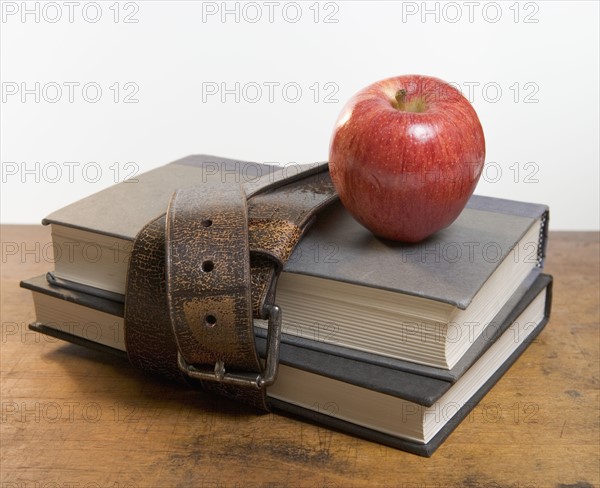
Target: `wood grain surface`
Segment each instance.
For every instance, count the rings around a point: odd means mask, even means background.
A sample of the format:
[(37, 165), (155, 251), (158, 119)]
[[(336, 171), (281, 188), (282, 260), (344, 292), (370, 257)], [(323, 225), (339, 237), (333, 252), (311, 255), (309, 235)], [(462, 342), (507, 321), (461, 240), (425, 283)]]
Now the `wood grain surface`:
[(144, 375), (123, 362), (28, 331), (27, 324), (35, 319), (30, 292), (19, 288), (18, 281), (52, 270), (49, 230), (40, 226), (2, 226), (1, 445), (0, 488), (135, 488), (158, 487), (247, 488), (338, 488), (372, 486), (400, 488), (478, 487), (493, 488), (586, 488), (599, 486), (600, 445), (599, 430), (599, 233), (550, 233), (546, 271), (555, 277), (552, 317), (547, 327), (510, 370), (429, 460), (278, 414), (251, 415), (233, 403)]

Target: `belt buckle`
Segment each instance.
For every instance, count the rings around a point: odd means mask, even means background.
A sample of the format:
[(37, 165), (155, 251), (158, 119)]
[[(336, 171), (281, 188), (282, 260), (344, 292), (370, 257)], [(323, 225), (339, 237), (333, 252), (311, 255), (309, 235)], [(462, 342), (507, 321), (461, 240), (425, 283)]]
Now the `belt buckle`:
[(281, 323), (281, 308), (275, 304), (268, 304), (264, 306), (268, 313), (267, 351), (265, 368), (261, 373), (231, 372), (226, 371), (224, 362), (221, 360), (217, 361), (213, 370), (200, 368), (190, 364), (185, 360), (179, 351), (177, 356), (178, 366), (181, 371), (191, 378), (201, 380), (218, 382), (223, 384), (250, 387), (254, 387), (260, 389), (273, 384), (277, 377), (282, 324)]

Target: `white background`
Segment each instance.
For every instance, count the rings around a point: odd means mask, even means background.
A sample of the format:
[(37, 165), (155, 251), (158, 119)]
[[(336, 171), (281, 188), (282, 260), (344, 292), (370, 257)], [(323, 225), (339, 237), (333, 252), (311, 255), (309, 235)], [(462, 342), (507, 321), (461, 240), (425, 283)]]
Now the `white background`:
[(475, 193), (550, 204), (552, 230), (597, 230), (599, 226), (599, 2), (333, 2), (207, 2), (103, 2), (2, 2), (1, 69), (3, 98), (1, 121), (2, 223), (37, 223), (48, 213), (137, 172), (144, 171), (196, 152), (262, 162), (310, 162), (327, 160), (330, 132), (345, 100), (366, 85), (389, 76), (412, 73), (432, 75), (457, 84), (474, 105), (484, 128), (487, 146), (486, 169)]

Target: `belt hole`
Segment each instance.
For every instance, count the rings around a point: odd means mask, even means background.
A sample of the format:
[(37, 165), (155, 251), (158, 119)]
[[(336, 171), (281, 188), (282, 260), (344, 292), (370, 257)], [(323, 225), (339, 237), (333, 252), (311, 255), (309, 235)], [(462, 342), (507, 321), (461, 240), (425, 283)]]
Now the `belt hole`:
[(204, 219), (201, 221), (201, 225), (204, 227), (210, 227), (213, 223), (211, 219)]
[(210, 272), (214, 269), (214, 265), (213, 261), (207, 260), (203, 262), (202, 261), (201, 267), (202, 271), (206, 272)]
[(207, 314), (205, 317), (205, 325), (208, 327), (213, 327), (215, 326), (217, 322), (217, 318), (213, 315), (211, 314)]

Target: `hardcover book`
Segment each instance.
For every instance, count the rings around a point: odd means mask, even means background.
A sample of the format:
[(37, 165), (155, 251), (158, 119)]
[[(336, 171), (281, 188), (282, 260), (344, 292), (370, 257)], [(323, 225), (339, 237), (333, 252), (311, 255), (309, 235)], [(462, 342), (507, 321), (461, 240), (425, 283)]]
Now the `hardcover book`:
[[(376, 238), (353, 219), (338, 202), (319, 213), (315, 224), (307, 231), (285, 266), (276, 290), (277, 302), (283, 310), (283, 328), (289, 343), (313, 342), (337, 348), (339, 355), (353, 360), (368, 356), (370, 362), (449, 380), (457, 379), (465, 368), (460, 365), (464, 356), (529, 276), (542, 267), (545, 253), (548, 211), (544, 205), (473, 196), (460, 216), (452, 225), (419, 244), (401, 244)], [(200, 155), (188, 157), (138, 176), (135, 181), (121, 183), (76, 202), (48, 216), (43, 223), (50, 224), (55, 253), (55, 271), (49, 274), (51, 284), (120, 302), (124, 299), (128, 257), (133, 240), (143, 225), (162, 214), (174, 189), (206, 182), (234, 181), (243, 182), (274, 170), (271, 166)], [(258, 336), (265, 324), (257, 320)]]
[[(368, 361), (369, 357), (353, 358), (338, 353), (325, 344), (315, 348), (318, 341), (284, 341), (280, 353), (279, 379), (268, 390), (269, 399), (274, 408), (310, 419), (349, 433), (424, 456), (430, 456), (460, 422), (474, 407), (540, 332), (548, 320), (551, 303), (551, 277), (533, 272), (523, 283), (486, 330), (490, 335), (473, 343), (467, 354), (472, 360), (469, 368), (461, 371), (460, 378), (446, 379), (423, 376), (413, 371), (399, 370), (388, 364)], [(61, 339), (116, 355), (126, 357), (123, 335), (123, 304), (104, 298), (52, 285), (41, 276), (21, 283), (33, 292), (37, 322), (31, 325), (32, 329)], [(266, 354), (266, 342), (257, 330), (257, 344), (262, 356)]]

